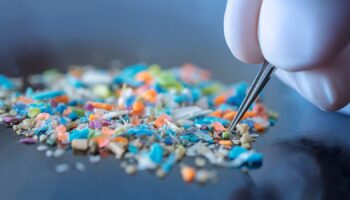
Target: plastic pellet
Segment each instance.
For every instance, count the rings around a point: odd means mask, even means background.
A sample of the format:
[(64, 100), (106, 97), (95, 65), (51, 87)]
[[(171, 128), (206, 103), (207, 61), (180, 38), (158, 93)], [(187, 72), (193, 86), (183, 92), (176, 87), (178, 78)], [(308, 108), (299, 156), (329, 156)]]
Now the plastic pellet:
[(195, 159), (195, 162), (196, 166), (200, 168), (204, 167), (206, 163), (205, 159), (198, 157)]
[(63, 173), (67, 171), (68, 171), (69, 167), (69, 165), (64, 163), (62, 164), (60, 164), (55, 167), (55, 171), (58, 173)]
[(237, 132), (241, 133), (239, 134), (246, 133), (249, 131), (249, 126), (246, 124), (237, 124), (236, 128)]
[[(38, 145), (36, 150), (45, 152), (46, 157), (60, 157), (72, 152), (88, 156), (88, 163), (96, 163), (108, 156), (114, 156), (120, 160), (122, 168), (129, 174), (134, 174), (138, 171), (145, 170), (150, 171), (160, 178), (164, 177), (179, 165), (184, 181), (202, 183), (216, 180), (216, 171), (223, 167), (253, 169), (261, 166), (263, 156), (251, 149), (258, 136), (276, 123), (277, 115), (264, 106), (260, 97), (256, 100), (232, 133), (225, 132), (230, 122), (236, 115), (238, 108), (247, 93), (248, 85), (244, 83), (225, 85), (210, 79), (210, 73), (192, 64), (187, 64), (171, 69), (163, 69), (157, 64), (151, 65), (138, 64), (130, 66), (108, 69), (78, 66), (72, 66), (67, 73), (61, 73), (56, 70), (49, 70), (39, 75), (30, 76), (28, 80), (33, 87), (21, 92), (18, 84), (0, 74), (0, 121), (14, 130), (20, 137), (20, 143)], [(68, 170), (69, 166), (64, 163), (54, 167), (59, 174)], [(80, 161), (71, 165), (78, 171), (85, 171), (85, 165)], [(210, 172), (206, 166), (219, 166)], [(185, 162), (194, 163), (195, 167), (185, 166)], [(36, 90), (39, 85), (43, 90)]]
[(118, 143), (114, 142), (110, 143), (107, 146), (108, 149), (114, 153), (116, 158), (119, 159), (121, 159), (124, 154), (126, 150), (124, 146)]
[(47, 157), (51, 157), (53, 153), (51, 150), (47, 150), (46, 153), (45, 153)]
[(133, 111), (135, 114), (139, 114), (143, 112), (144, 110), (144, 105), (142, 101), (136, 101), (133, 105)]
[(191, 182), (195, 179), (196, 173), (195, 169), (191, 167), (185, 166), (184, 165), (181, 169), (181, 173), (182, 177), (185, 182)]
[(164, 178), (166, 174), (162, 168), (158, 168), (156, 171), (156, 176), (159, 178)]
[(91, 155), (93, 156), (89, 156), (89, 162), (93, 164), (96, 163), (98, 163), (101, 159), (102, 158), (98, 155)]
[(46, 141), (47, 137), (46, 135), (40, 135), (39, 138), (39, 142), (43, 143), (44, 142)]
[(41, 145), (37, 147), (37, 151), (45, 151), (49, 148), (45, 145)]
[(208, 182), (208, 181), (210, 178), (210, 172), (209, 172), (206, 170), (200, 169), (202, 170), (198, 170), (196, 173), (195, 179), (198, 183), (203, 184), (207, 182)]
[(85, 171), (86, 167), (85, 166), (82, 162), (79, 162), (75, 163), (75, 168), (79, 171)]
[(56, 149), (55, 152), (54, 150), (52, 155), (57, 158), (62, 156), (63, 155), (65, 151), (62, 149)]
[(134, 175), (137, 171), (137, 167), (134, 165), (127, 165), (125, 168), (125, 172), (130, 175)]
[(71, 145), (73, 149), (81, 151), (86, 151), (88, 148), (88, 140), (86, 139), (74, 139), (73, 141), (72, 139)]
[(227, 147), (231, 147), (232, 145), (232, 141), (228, 140), (221, 140), (220, 139), (219, 144)]

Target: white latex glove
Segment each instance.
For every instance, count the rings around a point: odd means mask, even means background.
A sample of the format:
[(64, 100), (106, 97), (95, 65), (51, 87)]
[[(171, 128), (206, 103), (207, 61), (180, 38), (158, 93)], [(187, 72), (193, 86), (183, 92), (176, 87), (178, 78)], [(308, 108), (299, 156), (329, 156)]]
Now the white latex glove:
[[(323, 110), (334, 111), (343, 107), (350, 102), (350, 0), (236, 0), (228, 0), (225, 14), (224, 27), (226, 41), (233, 55), (243, 62), (250, 63), (262, 63), (264, 58), (280, 69), (275, 72), (281, 80), (296, 90), (308, 100)], [(350, 111), (349, 106), (345, 110)]]

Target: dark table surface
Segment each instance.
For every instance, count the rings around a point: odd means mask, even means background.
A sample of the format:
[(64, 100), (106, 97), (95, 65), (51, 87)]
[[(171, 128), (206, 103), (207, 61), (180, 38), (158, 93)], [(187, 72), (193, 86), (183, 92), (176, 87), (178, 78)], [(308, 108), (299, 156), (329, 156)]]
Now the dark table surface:
[[(145, 172), (140, 172), (132, 177), (125, 174), (120, 165), (119, 161), (109, 157), (94, 165), (89, 164), (85, 156), (73, 156), (70, 151), (60, 158), (47, 158), (43, 152), (36, 151), (35, 147), (18, 144), (18, 138), (10, 128), (1, 127), (0, 144), (0, 199), (106, 199), (110, 198), (117, 199), (247, 199), (253, 198), (260, 199), (348, 199), (350, 194), (348, 189), (350, 185), (349, 140), (350, 121), (348, 117), (335, 113), (326, 113), (319, 110), (301, 98), (295, 92), (273, 79), (265, 92), (265, 100), (267, 105), (280, 113), (280, 118), (277, 124), (273, 127), (255, 143), (255, 148), (264, 154), (264, 164), (260, 169), (251, 171), (247, 175), (236, 169), (218, 169), (219, 175), (219, 180), (217, 184), (209, 184), (202, 186), (195, 184), (187, 184), (183, 182), (176, 167), (165, 180), (160, 180), (152, 174)], [(63, 174), (57, 174), (54, 170), (54, 166), (63, 162), (73, 164), (78, 161), (85, 163), (87, 168), (85, 172), (71, 170)]]
[[(120, 167), (120, 162), (111, 157), (105, 159), (94, 165), (90, 165), (85, 156), (73, 156), (70, 151), (60, 158), (48, 158), (34, 146), (21, 145), (11, 129), (4, 127), (0, 127), (0, 200), (15, 199), (158, 199), (302, 199), (350, 199), (350, 149), (350, 118), (336, 113), (326, 113), (319, 110), (303, 99), (296, 93), (274, 78), (266, 89), (264, 98), (267, 105), (280, 114), (280, 118), (275, 126), (268, 130), (255, 144), (254, 148), (264, 154), (264, 164), (260, 169), (252, 171), (247, 175), (238, 170), (219, 169), (219, 180), (217, 184), (198, 185), (184, 183), (176, 169), (162, 181), (147, 172), (141, 172), (130, 178)], [(111, 60), (118, 58), (128, 65), (138, 61), (157, 62), (164, 66), (172, 66), (190, 61), (213, 71), (214, 78), (228, 82), (235, 82), (239, 80), (251, 80), (256, 72), (257, 68), (244, 66), (232, 57), (225, 43), (222, 24), (226, 0), (179, 0), (175, 1), (147, 0), (140, 1), (120, 0), (92, 1), (94, 0), (25, 1), (2, 0), (0, 8), (0, 26), (4, 27), (0, 33), (0, 69), (1, 73), (23, 76), (30, 73), (37, 73), (48, 67), (65, 67), (71, 64), (92, 64), (106, 67)], [(72, 165), (78, 161), (85, 163), (87, 168), (85, 172), (71, 170), (63, 174), (58, 174), (53, 170), (56, 165), (64, 162)]]

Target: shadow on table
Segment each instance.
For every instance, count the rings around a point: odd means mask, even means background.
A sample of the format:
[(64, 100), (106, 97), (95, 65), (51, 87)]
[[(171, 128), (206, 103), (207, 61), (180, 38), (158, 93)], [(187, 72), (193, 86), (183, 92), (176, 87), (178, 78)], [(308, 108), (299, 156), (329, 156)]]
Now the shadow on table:
[(350, 183), (347, 177), (350, 177), (350, 158), (349, 149), (336, 145), (330, 145), (326, 142), (322, 142), (312, 139), (302, 138), (291, 141), (283, 141), (272, 145), (263, 151), (265, 156), (264, 165), (260, 170), (253, 171), (247, 174), (247, 183), (244, 187), (238, 188), (232, 192), (231, 198), (243, 200), (260, 199), (276, 200), (285, 199), (305, 199), (309, 200), (316, 199), (350, 199)]

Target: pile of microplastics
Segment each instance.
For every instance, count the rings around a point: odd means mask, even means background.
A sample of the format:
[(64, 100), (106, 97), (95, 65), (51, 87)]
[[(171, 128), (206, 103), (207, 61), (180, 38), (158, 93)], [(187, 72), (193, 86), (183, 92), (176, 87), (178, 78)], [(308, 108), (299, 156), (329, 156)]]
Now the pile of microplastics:
[[(236, 114), (237, 109), (246, 94), (247, 83), (239, 83), (231, 85), (224, 85), (210, 80), (210, 73), (191, 64), (185, 64), (180, 67), (169, 69), (161, 69), (159, 65), (151, 65), (137, 64), (120, 69), (103, 70), (89, 66), (72, 66), (65, 75), (52, 69), (41, 74), (32, 76), (29, 81), (33, 88), (44, 88), (35, 90), (30, 87), (21, 94), (16, 88), (16, 84), (4, 76), (0, 76), (0, 118), (3, 123), (12, 127), (17, 134), (22, 136), (19, 143), (30, 144), (38, 144), (37, 150), (46, 152), (46, 157), (59, 157), (66, 151), (78, 152), (87, 155), (91, 163), (98, 162), (106, 153), (112, 155), (121, 160), (121, 166), (129, 175), (141, 170), (153, 171), (159, 177), (165, 177), (177, 163), (184, 181), (189, 182), (195, 181), (201, 183), (216, 180), (215, 166), (244, 169), (259, 168), (262, 163), (262, 155), (252, 150), (252, 144), (259, 135), (276, 122), (277, 114), (267, 110), (261, 102), (261, 98), (257, 99), (238, 125), (235, 133), (226, 132), (229, 123)], [(59, 173), (65, 172), (70, 167), (65, 162), (56, 166), (55, 170)], [(85, 170), (85, 165), (79, 162), (74, 165), (79, 170)]]

